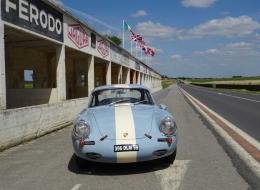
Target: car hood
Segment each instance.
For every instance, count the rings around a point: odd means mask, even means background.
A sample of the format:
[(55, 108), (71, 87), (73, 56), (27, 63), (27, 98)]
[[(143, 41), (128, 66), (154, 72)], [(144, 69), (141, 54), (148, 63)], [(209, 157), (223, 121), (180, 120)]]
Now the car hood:
[(92, 113), (96, 124), (100, 131), (103, 136), (107, 135), (109, 139), (124, 139), (122, 140), (133, 139), (144, 138), (145, 134), (149, 134), (151, 130), (155, 112), (155, 106), (146, 105), (142, 105), (120, 104), (121, 105), (109, 106), (105, 106), (99, 107), (92, 109)]

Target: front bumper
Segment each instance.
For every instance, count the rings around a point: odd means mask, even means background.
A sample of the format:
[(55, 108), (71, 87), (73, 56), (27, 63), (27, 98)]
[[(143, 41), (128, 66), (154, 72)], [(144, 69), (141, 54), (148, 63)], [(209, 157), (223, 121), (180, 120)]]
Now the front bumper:
[[(164, 157), (171, 155), (176, 149), (177, 145), (177, 135), (172, 136), (173, 140), (172, 143), (167, 143), (166, 141), (160, 142), (158, 140), (159, 138), (154, 137), (150, 139), (148, 138), (136, 139), (136, 142), (139, 146), (139, 151), (123, 152), (114, 152), (114, 145), (119, 144), (118, 141), (109, 139), (95, 141), (95, 145), (85, 145), (81, 148), (79, 144), (81, 141), (72, 137), (74, 151), (77, 156), (83, 159), (91, 161), (106, 163), (123, 163), (140, 162), (158, 159)], [(128, 144), (125, 140), (123, 144)], [(92, 141), (91, 139), (87, 141)]]

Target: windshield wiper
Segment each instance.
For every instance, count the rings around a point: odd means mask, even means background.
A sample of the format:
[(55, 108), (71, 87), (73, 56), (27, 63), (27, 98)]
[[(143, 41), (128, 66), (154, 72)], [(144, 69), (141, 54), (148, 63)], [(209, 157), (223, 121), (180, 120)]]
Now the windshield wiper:
[(130, 99), (124, 99), (120, 100), (113, 102), (107, 105), (110, 106), (111, 106), (115, 104), (127, 101), (130, 101)]
[(144, 102), (149, 102), (146, 100), (141, 100), (143, 101), (138, 101), (132, 104), (136, 105)]

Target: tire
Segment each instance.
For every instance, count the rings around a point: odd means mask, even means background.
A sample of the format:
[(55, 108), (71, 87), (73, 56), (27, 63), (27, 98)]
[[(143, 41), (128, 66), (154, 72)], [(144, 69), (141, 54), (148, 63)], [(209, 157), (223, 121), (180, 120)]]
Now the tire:
[(162, 158), (162, 162), (165, 163), (170, 164), (170, 165), (174, 163), (176, 157), (177, 151), (177, 147), (176, 150), (170, 155), (166, 157)]

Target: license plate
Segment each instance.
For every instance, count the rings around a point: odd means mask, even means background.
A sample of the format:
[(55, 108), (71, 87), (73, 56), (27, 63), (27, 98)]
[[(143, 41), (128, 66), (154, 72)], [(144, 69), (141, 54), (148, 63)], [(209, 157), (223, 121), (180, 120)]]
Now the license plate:
[(134, 151), (139, 151), (139, 145), (137, 144), (128, 144), (124, 145), (114, 145), (114, 152), (119, 152)]

